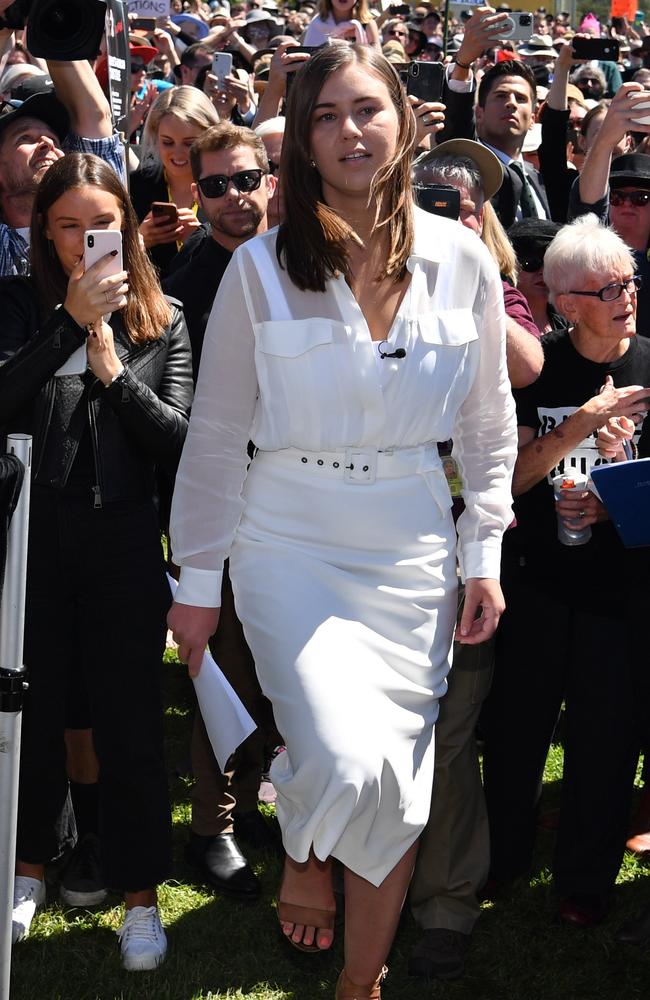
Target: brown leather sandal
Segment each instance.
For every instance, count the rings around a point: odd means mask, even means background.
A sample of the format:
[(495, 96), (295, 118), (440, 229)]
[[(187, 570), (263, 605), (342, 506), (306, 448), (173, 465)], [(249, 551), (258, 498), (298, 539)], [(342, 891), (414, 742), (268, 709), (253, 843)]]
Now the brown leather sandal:
[(349, 979), (344, 968), (341, 972), (337, 982), (335, 1000), (381, 1000), (381, 985), (387, 973), (388, 969), (384, 966), (378, 978), (374, 982), (367, 984), (356, 984)]
[[(305, 926), (312, 926), (316, 928), (316, 933), (320, 930), (334, 930), (336, 911), (306, 907), (279, 900), (277, 906), (278, 918), (281, 923), (285, 922)], [(316, 943), (309, 945), (294, 941), (290, 935), (286, 935), (282, 932), (287, 941), (294, 947), (303, 952), (314, 953), (326, 950), (319, 947)]]

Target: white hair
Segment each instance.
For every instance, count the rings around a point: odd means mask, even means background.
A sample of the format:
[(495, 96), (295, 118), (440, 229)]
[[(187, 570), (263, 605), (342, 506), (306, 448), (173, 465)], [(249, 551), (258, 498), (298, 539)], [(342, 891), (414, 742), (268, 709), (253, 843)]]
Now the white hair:
[(616, 271), (631, 275), (635, 274), (636, 266), (630, 249), (614, 230), (600, 223), (596, 215), (587, 214), (562, 227), (550, 244), (544, 256), (544, 280), (549, 289), (552, 303), (558, 295), (580, 288), (584, 281), (594, 276), (605, 275), (609, 272)]
[(278, 116), (265, 121), (253, 129), (258, 137), (262, 139), (273, 134), (284, 134), (286, 121), (284, 117)]

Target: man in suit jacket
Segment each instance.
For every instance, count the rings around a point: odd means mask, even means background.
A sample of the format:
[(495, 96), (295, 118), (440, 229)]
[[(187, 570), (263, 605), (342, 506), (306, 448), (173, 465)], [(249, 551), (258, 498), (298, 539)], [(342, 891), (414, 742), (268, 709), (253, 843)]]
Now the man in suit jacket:
[[(504, 183), (491, 202), (505, 228), (524, 217), (551, 218), (543, 180), (533, 166), (524, 161), (521, 152), (526, 135), (535, 118), (536, 84), (531, 69), (517, 59), (498, 63), (485, 73), (479, 87), (474, 128), (470, 118), (475, 96), (472, 69), (473, 63), (491, 43), (489, 33), (499, 31), (504, 14), (495, 14), (490, 7), (479, 7), (468, 22), (463, 41), (452, 65), (449, 81), (453, 86), (445, 88), (444, 100), (447, 107), (445, 129), (438, 136), (438, 143), (453, 138), (477, 138), (492, 150), (504, 165)], [(461, 92), (456, 85), (463, 83), (468, 87)]]
[(478, 92), (478, 101), (475, 111), (478, 138), (495, 153), (504, 166), (504, 183), (492, 202), (505, 229), (515, 221), (526, 217), (550, 218), (549, 206), (541, 177), (531, 164), (525, 162), (521, 154), (525, 138), (535, 118), (536, 86), (534, 77), (528, 66), (516, 59), (495, 64), (483, 77)]

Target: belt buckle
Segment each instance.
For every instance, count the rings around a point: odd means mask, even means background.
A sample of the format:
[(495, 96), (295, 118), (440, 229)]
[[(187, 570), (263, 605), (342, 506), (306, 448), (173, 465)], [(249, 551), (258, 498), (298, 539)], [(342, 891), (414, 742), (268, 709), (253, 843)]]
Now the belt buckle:
[(377, 467), (377, 448), (346, 448), (345, 453), (344, 482), (350, 484), (371, 484), (376, 481)]

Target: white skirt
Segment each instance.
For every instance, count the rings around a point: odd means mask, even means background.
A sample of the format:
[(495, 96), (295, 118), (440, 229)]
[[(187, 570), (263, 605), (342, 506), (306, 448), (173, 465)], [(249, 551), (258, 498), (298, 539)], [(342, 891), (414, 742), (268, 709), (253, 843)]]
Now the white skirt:
[(246, 505), (231, 552), (230, 571), (237, 611), (254, 657), (261, 687), (272, 703), (277, 726), (288, 749), (274, 760), (271, 777), (277, 791), (277, 812), (287, 853), (298, 862), (306, 862), (311, 848), (322, 861), (330, 855), (378, 887), (423, 830), (429, 815), (434, 765), (433, 731), (449, 668), (456, 611), (456, 538), (447, 487), (441, 470), (378, 479), (371, 483), (349, 483), (311, 453), (304, 463), (291, 448), (285, 452), (257, 452), (245, 484)]

